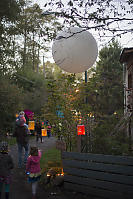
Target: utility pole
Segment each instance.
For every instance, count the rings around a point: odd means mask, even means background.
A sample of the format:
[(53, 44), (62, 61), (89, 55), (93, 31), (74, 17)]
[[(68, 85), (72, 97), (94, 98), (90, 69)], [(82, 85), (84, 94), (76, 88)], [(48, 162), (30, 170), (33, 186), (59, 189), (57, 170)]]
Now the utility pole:
[[(88, 127), (87, 114), (85, 117), (86, 121), (85, 122), (86, 125), (85, 126), (85, 147), (86, 145), (85, 150), (86, 154), (88, 151)], [(88, 104), (87, 90), (87, 71), (85, 71), (85, 103)]]

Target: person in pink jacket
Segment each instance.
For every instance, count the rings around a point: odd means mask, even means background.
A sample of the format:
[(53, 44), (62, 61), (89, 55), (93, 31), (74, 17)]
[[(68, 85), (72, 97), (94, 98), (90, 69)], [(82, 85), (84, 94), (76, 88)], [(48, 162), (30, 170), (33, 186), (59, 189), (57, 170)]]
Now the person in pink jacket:
[(32, 199), (36, 199), (36, 192), (39, 179), (40, 181), (41, 173), (40, 163), (41, 155), (41, 151), (37, 149), (39, 148), (36, 147), (31, 147), (30, 150), (30, 155), (27, 160), (26, 167), (26, 172), (28, 176), (28, 182), (32, 184)]

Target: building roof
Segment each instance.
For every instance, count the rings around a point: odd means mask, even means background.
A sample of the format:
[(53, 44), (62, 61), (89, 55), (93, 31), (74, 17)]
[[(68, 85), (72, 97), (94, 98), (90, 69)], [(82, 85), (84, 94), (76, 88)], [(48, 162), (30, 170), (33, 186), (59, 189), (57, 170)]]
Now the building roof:
[(127, 62), (130, 56), (133, 55), (133, 48), (124, 48), (120, 56), (120, 62), (122, 63)]

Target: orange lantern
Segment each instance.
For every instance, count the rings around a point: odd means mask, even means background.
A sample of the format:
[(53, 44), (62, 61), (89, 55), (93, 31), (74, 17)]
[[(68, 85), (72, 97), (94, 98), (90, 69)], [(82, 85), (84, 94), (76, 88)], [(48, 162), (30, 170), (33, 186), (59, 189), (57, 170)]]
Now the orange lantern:
[(20, 115), (16, 113), (15, 117), (16, 115), (16, 118)]
[(29, 121), (28, 126), (29, 131), (30, 130), (34, 130), (35, 126), (35, 122), (33, 121)]
[(83, 125), (77, 125), (77, 134), (80, 135), (85, 135), (85, 126)]
[(47, 129), (43, 129), (41, 130), (42, 132), (42, 136), (47, 136)]

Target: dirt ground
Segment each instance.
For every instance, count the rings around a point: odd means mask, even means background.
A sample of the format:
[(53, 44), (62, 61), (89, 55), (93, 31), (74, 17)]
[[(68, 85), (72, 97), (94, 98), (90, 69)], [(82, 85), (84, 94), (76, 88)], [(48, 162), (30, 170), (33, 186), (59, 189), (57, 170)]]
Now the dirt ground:
[[(11, 186), (10, 191), (10, 199), (31, 199), (32, 197), (31, 190), (31, 186), (27, 181), (27, 179), (25, 173), (25, 168), (18, 168), (17, 161), (18, 154), (17, 153), (17, 145), (10, 147), (10, 153), (13, 158), (14, 164), (15, 164), (15, 168), (13, 170), (13, 177)], [(79, 193), (76, 193), (71, 191), (65, 190), (63, 186), (61, 187), (56, 187), (58, 186), (48, 188), (39, 184), (37, 191), (37, 199), (87, 199), (89, 198), (84, 195)], [(34, 146), (36, 145), (43, 151), (52, 147), (55, 146), (56, 139), (54, 137), (46, 138), (48, 137), (44, 138), (44, 142), (42, 143), (39, 142), (36, 144), (35, 138), (30, 140), (30, 146)], [(2, 199), (4, 199), (4, 196), (2, 196)]]

